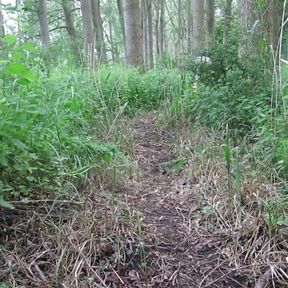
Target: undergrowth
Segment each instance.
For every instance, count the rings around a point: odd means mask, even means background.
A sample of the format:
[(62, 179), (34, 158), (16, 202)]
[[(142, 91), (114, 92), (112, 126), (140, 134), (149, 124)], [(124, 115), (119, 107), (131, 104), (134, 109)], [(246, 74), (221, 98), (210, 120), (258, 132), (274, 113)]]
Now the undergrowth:
[(8, 55), (8, 60), (1, 63), (1, 71), (2, 78), (0, 100), (1, 104), (0, 113), (0, 151), (0, 192), (2, 205), (9, 206), (3, 199), (21, 198), (25, 197), (39, 198), (52, 192), (67, 194), (63, 189), (63, 185), (76, 189), (92, 170), (96, 173), (102, 173), (105, 167), (113, 166), (112, 161), (123, 161), (125, 155), (131, 151), (131, 141), (123, 136), (123, 126), (119, 125), (119, 120), (124, 114), (131, 118), (140, 109), (154, 109), (167, 97), (179, 93), (180, 87), (179, 76), (176, 70), (164, 69), (160, 71), (156, 69), (144, 74), (135, 69), (125, 69), (121, 66), (103, 67), (96, 71), (84, 68), (74, 68), (64, 64), (48, 71), (40, 57), (40, 51), (31, 44), (19, 45), (13, 36), (6, 36), (3, 53)]

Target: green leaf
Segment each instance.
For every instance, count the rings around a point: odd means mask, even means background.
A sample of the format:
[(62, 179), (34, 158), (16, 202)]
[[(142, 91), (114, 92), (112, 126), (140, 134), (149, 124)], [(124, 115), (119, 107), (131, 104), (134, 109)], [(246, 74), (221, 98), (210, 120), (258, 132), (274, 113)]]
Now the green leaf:
[(16, 44), (17, 40), (16, 36), (14, 35), (6, 35), (3, 39), (3, 41), (7, 44), (12, 46), (12, 45)]
[(38, 51), (37, 47), (36, 47), (30, 43), (26, 43), (21, 46), (19, 47), (22, 49), (27, 51), (34, 52)]
[(1, 197), (0, 198), (0, 207), (6, 208), (9, 209), (14, 209), (14, 206), (9, 202), (5, 200)]
[(16, 74), (20, 74), (20, 75), (24, 74), (29, 70), (21, 63), (13, 63), (9, 65), (8, 66), (6, 70), (6, 72), (9, 74), (7, 75)]

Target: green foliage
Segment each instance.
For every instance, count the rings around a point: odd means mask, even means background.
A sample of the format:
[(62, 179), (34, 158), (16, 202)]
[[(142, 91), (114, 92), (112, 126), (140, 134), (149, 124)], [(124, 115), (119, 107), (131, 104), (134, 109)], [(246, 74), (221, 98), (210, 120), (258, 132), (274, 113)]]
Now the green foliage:
[(93, 169), (100, 170), (112, 161), (119, 152), (116, 143), (109, 143), (106, 139), (106, 134), (113, 120), (123, 107), (128, 114), (134, 113), (139, 109), (157, 107), (164, 98), (175, 93), (179, 93), (179, 76), (176, 70), (153, 70), (143, 74), (134, 69), (125, 69), (121, 66), (101, 67), (97, 72), (72, 68), (65, 64), (52, 69), (47, 73), (43, 62), (39, 56), (39, 52), (32, 44), (18, 45), (15, 37), (8, 35), (5, 39), (6, 46), (3, 54), (9, 55), (8, 60), (1, 61), (0, 72), (4, 81), (1, 83), (0, 108), (0, 207), (13, 208), (5, 199), (13, 197), (39, 197), (44, 193), (62, 191), (66, 183), (70, 183), (74, 186)]
[(217, 129), (227, 127), (231, 133), (243, 136), (249, 134), (252, 130), (257, 129), (262, 126), (264, 121), (271, 112), (270, 106), (271, 90), (268, 74), (264, 67), (268, 67), (261, 58), (255, 58), (251, 65), (239, 60), (237, 53), (237, 46), (228, 46), (218, 45), (215, 49), (208, 53), (212, 63), (191, 63), (187, 66), (187, 70), (197, 74), (198, 78), (198, 89), (190, 89), (190, 93), (186, 93), (183, 102), (184, 109), (187, 115), (193, 115), (194, 119), (203, 124)]
[(128, 69), (121, 66), (115, 66), (111, 67), (102, 67), (96, 77), (96, 89), (98, 90), (102, 105), (112, 110), (127, 103), (126, 112), (133, 113), (139, 109), (145, 108), (147, 109), (156, 108), (166, 97), (179, 94), (180, 88), (180, 76), (176, 69), (175, 70), (167, 69), (157, 69), (151, 70), (144, 74), (140, 73), (137, 69)]

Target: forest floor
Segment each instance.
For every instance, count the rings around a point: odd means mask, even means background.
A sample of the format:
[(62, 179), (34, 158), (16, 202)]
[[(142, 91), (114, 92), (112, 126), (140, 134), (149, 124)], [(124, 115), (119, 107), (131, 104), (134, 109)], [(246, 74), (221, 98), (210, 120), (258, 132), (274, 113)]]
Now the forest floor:
[[(66, 288), (105, 287), (134, 288), (171, 287), (220, 288), (253, 287), (264, 288), (269, 276), (265, 260), (272, 257), (267, 257), (266, 250), (273, 254), (276, 259), (283, 256), (280, 251), (287, 248), (285, 239), (276, 238), (269, 240), (261, 227), (261, 219), (256, 221), (247, 211), (247, 219), (239, 220), (228, 204), (226, 193), (227, 187), (227, 175), (224, 162), (216, 153), (219, 149), (217, 142), (208, 132), (196, 129), (192, 132), (182, 126), (170, 128), (158, 117), (156, 112), (149, 112), (128, 122), (133, 141), (133, 171), (120, 180), (114, 172), (107, 183), (98, 188), (92, 178), (79, 196), (69, 200), (41, 201), (37, 200), (17, 205), (17, 209), (9, 213), (1, 214), (1, 234), (0, 239), (2, 258), (0, 262), (0, 283), (10, 283), (11, 287), (61, 287)], [(255, 274), (265, 276), (255, 287)], [(261, 184), (262, 189), (273, 190), (272, 186)], [(241, 222), (242, 231), (237, 226), (238, 220)], [(268, 242), (269, 249), (264, 248)], [(208, 154), (203, 149), (210, 150)], [(274, 287), (288, 287), (284, 285)]]
[[(184, 129), (179, 127), (162, 129), (161, 125), (157, 125), (157, 119), (155, 114), (150, 113), (138, 120), (134, 126), (134, 137), (136, 145), (134, 156), (141, 170), (140, 177), (128, 190), (128, 200), (141, 212), (143, 219), (143, 225), (147, 247), (148, 271), (146, 281), (136, 287), (247, 287), (247, 277), (239, 273), (235, 267), (227, 265), (227, 257), (225, 257), (225, 248), (229, 250), (228, 239), (207, 231), (202, 224), (206, 222), (209, 212), (203, 214), (203, 207), (207, 207), (205, 203), (201, 203), (201, 190), (212, 189), (211, 181), (219, 181), (219, 177), (225, 173), (221, 162), (199, 167), (199, 163), (191, 163), (197, 159), (196, 155), (190, 155), (189, 159), (184, 156), (183, 150), (194, 149), (192, 141), (196, 141), (195, 146), (203, 135), (189, 135), (183, 133)], [(190, 174), (191, 168), (197, 170)], [(224, 176), (221, 181), (226, 181)]]

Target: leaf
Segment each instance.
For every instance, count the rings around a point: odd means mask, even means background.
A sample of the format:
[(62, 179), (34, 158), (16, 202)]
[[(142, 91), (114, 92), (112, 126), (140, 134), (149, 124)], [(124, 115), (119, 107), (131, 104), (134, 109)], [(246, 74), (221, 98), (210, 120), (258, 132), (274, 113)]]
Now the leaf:
[(26, 74), (24, 73), (28, 71), (28, 69), (21, 63), (13, 63), (9, 65), (8, 66), (6, 70), (6, 72), (9, 74), (7, 75), (16, 74), (21, 74), (19, 75)]
[(12, 45), (16, 44), (17, 39), (15, 35), (5, 35), (7, 36), (3, 37), (3, 41), (7, 44), (12, 46)]
[(14, 206), (9, 202), (5, 200), (1, 197), (0, 198), (0, 207), (6, 208), (9, 209), (14, 209)]
[(33, 45), (30, 43), (26, 43), (21, 46), (19, 47), (22, 49), (27, 51), (34, 52), (38, 51), (38, 48)]

